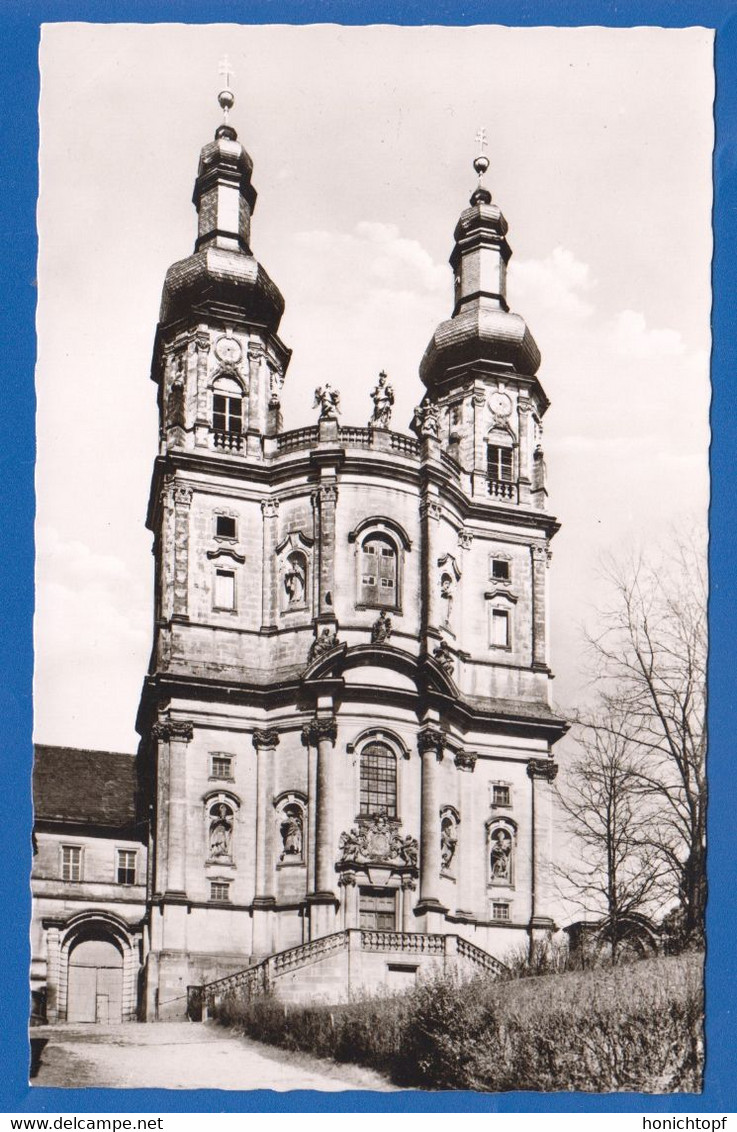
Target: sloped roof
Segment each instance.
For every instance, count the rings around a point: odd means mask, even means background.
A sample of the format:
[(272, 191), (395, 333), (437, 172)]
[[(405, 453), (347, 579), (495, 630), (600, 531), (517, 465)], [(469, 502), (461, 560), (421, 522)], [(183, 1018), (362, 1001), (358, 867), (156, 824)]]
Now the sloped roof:
[(135, 819), (135, 801), (136, 787), (135, 756), (129, 754), (40, 745), (36, 745), (33, 775), (33, 794), (36, 819), (121, 827), (132, 824)]

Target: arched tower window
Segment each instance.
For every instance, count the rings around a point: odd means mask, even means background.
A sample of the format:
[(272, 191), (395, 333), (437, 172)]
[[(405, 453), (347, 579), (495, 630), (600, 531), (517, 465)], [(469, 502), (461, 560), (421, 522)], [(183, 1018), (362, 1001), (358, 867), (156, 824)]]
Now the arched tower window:
[(243, 418), (243, 394), (240, 385), (234, 378), (223, 376), (216, 379), (213, 386), (212, 413), (212, 423), (215, 447), (219, 448), (240, 450), (242, 446)]
[(398, 607), (398, 556), (396, 546), (392, 540), (382, 535), (370, 535), (362, 541), (361, 549), (360, 600), (361, 604), (394, 608)]
[(397, 816), (397, 769), (396, 756), (388, 744), (377, 741), (371, 741), (363, 748), (360, 758), (360, 814), (367, 816), (380, 813), (392, 818)]

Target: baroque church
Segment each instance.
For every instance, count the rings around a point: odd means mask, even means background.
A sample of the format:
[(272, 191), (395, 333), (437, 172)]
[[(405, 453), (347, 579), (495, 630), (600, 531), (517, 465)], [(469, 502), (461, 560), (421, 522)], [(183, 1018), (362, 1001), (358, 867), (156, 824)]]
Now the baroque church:
[(228, 989), (270, 990), (283, 998), (339, 1000), (362, 988), (402, 988), (434, 967), (495, 971), (508, 953), (552, 930), (553, 747), (567, 727), (551, 706), (547, 584), (550, 542), (559, 526), (548, 510), (541, 423), (549, 403), (537, 375), (541, 355), (523, 318), (506, 301), (507, 222), (482, 181), (489, 161), (477, 156), (478, 185), (454, 228), (451, 316), (439, 323), (419, 364), (425, 392), (407, 433), (392, 427), (393, 390), (387, 374), (377, 376), (368, 426), (342, 424), (338, 391), (326, 383), (315, 391), (316, 424), (286, 432), (281, 425), (291, 351), (278, 336), (285, 300), (252, 251), (253, 164), (227, 117), (234, 98), (227, 88), (219, 97), (225, 120), (201, 151), (194, 189), (198, 228), (193, 252), (166, 272), (151, 367), (161, 425), (147, 514), (155, 558), (154, 640), (137, 719), (138, 755), (37, 747), (34, 780), (36, 810), (31, 980), (50, 1022), (190, 1018)]

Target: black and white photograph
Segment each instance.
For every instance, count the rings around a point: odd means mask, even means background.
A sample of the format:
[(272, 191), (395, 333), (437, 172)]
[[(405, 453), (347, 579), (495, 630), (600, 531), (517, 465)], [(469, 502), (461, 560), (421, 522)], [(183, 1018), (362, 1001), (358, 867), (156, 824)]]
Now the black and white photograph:
[(706, 691), (714, 37), (712, 29), (60, 23), (42, 26), (38, 227), (36, 550), (30, 1073), (34, 1087), (699, 1094), (703, 1088), (706, 873)]

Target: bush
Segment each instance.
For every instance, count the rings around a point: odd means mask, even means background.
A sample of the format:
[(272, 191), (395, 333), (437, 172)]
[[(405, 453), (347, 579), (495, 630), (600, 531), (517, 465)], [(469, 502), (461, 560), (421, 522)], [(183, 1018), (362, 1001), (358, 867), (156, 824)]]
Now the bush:
[(341, 1006), (288, 1006), (266, 995), (249, 1003), (232, 998), (220, 1004), (218, 1021), (235, 1026), (253, 1038), (287, 1048), (365, 1065), (386, 1073), (399, 1085), (436, 1089), (579, 1091), (699, 1092), (703, 1068), (703, 956), (687, 955), (646, 960), (632, 965), (501, 981), (482, 976), (464, 984), (449, 975), (421, 984), (403, 995), (357, 999)]

